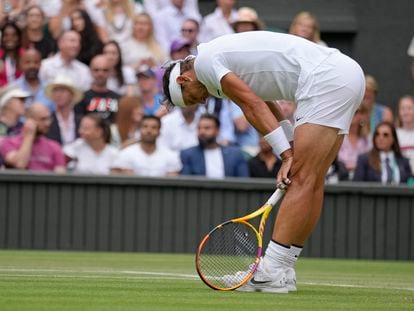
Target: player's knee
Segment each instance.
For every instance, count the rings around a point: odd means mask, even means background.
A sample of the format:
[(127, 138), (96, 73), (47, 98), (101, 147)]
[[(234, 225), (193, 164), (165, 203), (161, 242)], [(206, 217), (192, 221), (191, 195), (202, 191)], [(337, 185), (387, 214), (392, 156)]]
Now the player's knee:
[(308, 190), (309, 191), (313, 191), (317, 183), (318, 178), (318, 174), (312, 171), (310, 171), (302, 169), (302, 170), (291, 171), (290, 178), (293, 183), (291, 184), (296, 186), (300, 189), (304, 191)]

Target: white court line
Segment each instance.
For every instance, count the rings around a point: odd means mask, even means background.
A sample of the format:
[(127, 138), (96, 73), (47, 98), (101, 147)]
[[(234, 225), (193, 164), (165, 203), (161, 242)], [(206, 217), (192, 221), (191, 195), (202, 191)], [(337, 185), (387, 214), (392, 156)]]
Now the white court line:
[[(186, 274), (163, 272), (135, 271), (131, 271), (127, 270), (123, 271), (115, 270), (82, 270), (60, 269), (40, 269), (32, 268), (28, 269), (16, 268), (0, 268), (0, 275), (12, 277), (34, 277), (45, 278), (49, 277), (60, 278), (83, 278), (96, 279), (105, 278), (142, 280), (151, 279), (161, 279), (184, 280), (197, 280), (199, 279), (198, 275), (192, 274)], [(334, 287), (354, 288), (373, 289), (405, 290), (410, 291), (414, 291), (414, 288), (406, 287), (374, 286), (346, 284), (333, 283), (314, 282), (298, 282), (299, 285), (321, 286)], [(52, 274), (19, 274), (24, 272), (28, 273), (32, 272), (37, 273), (54, 273)], [(103, 275), (86, 275), (84, 274), (105, 274)], [(118, 276), (115, 274), (124, 274), (125, 276)], [(53, 274), (55, 273), (69, 273), (67, 274)], [(14, 272), (21, 272), (19, 273), (12, 273)]]

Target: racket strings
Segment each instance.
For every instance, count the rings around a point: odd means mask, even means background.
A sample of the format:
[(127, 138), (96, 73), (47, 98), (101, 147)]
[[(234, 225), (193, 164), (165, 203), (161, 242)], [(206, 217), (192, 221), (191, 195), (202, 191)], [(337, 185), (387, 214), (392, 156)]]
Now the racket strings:
[(257, 255), (258, 242), (256, 234), (250, 226), (242, 223), (234, 223), (230, 222), (212, 231), (203, 246), (199, 256), (198, 263), (199, 272), (203, 275), (204, 279), (214, 287), (222, 289), (235, 287), (243, 281), (251, 273), (255, 266), (255, 262)]

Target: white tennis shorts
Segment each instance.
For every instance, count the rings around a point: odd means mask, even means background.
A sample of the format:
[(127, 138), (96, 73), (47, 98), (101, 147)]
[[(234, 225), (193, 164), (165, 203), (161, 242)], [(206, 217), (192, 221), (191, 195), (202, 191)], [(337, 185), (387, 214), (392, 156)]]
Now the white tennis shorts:
[(354, 60), (343, 54), (337, 52), (331, 55), (316, 68), (298, 87), (296, 95), (297, 108), (294, 115), (295, 121), (295, 127), (307, 123), (317, 124), (340, 129), (338, 134), (347, 134), (354, 114), (361, 102), (365, 91), (365, 80), (363, 72), (361, 68)]

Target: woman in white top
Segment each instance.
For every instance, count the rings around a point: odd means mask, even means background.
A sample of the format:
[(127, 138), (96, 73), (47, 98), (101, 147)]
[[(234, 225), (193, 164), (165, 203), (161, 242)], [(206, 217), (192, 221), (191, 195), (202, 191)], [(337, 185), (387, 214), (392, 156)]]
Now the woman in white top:
[(80, 138), (68, 145), (64, 147), (63, 151), (70, 162), (67, 167), (78, 173), (97, 174), (108, 174), (113, 161), (116, 157), (118, 153), (117, 149), (109, 144), (110, 140), (110, 131), (109, 126), (105, 120), (101, 118), (99, 114), (95, 113), (91, 113), (82, 118), (79, 130)]
[(123, 65), (123, 61), (119, 44), (114, 40), (108, 42), (104, 45), (103, 52), (104, 55), (107, 56), (109, 64), (111, 68), (111, 73), (107, 83), (108, 88), (113, 91), (121, 95), (127, 96), (131, 96), (136, 95), (138, 91), (136, 86), (137, 80), (134, 71), (131, 67)]
[(139, 97), (122, 97), (119, 102), (117, 115), (115, 121), (111, 126), (111, 135), (112, 137), (111, 144), (117, 147), (121, 147), (125, 143), (129, 141), (136, 141), (140, 139), (140, 133), (139, 131), (141, 124), (142, 119), (144, 115), (144, 107)]
[(108, 0), (104, 3), (103, 20), (103, 26), (107, 33), (107, 39), (116, 41), (120, 43), (124, 42), (130, 38), (132, 34), (133, 16), (138, 13), (142, 12), (142, 6), (132, 0)]
[(124, 62), (125, 64), (137, 69), (142, 65), (146, 65), (152, 67), (160, 65), (166, 61), (167, 57), (162, 48), (156, 40), (154, 36), (154, 28), (153, 21), (150, 15), (146, 13), (141, 13), (133, 16), (133, 30), (132, 37), (125, 42), (121, 43)]
[(414, 172), (414, 96), (406, 95), (401, 98), (399, 102), (398, 109), (398, 113), (399, 123), (397, 129), (397, 134), (400, 145), (401, 150), (404, 156), (408, 158), (410, 161), (411, 170)]

